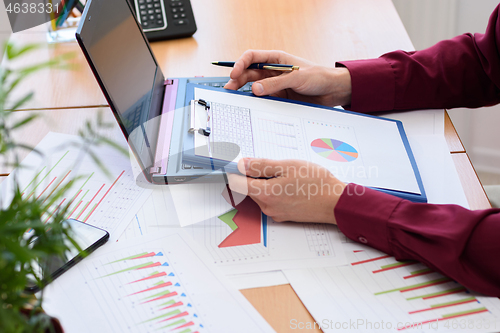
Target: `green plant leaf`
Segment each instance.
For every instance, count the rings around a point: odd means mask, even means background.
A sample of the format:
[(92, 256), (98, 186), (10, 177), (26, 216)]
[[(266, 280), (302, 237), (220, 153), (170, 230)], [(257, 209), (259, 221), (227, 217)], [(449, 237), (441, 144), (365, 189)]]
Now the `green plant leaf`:
[(12, 110), (16, 110), (22, 106), (26, 103), (33, 98), (34, 93), (32, 92), (31, 92), (27, 94), (26, 95), (16, 102), (15, 103), (10, 109)]

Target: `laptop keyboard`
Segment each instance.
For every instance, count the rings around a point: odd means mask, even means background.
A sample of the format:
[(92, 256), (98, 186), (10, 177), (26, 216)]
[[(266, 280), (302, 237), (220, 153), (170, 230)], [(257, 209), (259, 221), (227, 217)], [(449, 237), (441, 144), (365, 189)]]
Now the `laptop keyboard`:
[[(227, 82), (197, 82), (195, 83), (207, 86), (219, 88), (223, 88)], [(237, 90), (244, 92), (251, 92), (251, 87), (253, 82), (249, 82), (244, 85), (244, 86)]]
[[(228, 142), (236, 144), (239, 148), (243, 157), (254, 157), (254, 151), (250, 113), (250, 109), (242, 107), (233, 106), (219, 103), (211, 103), (211, 107), (210, 110), (212, 114), (211, 121), (211, 131), (210, 140), (213, 142)], [(226, 150), (224, 154), (237, 157), (238, 151), (231, 152)], [(223, 147), (227, 150), (232, 148), (232, 145), (226, 146), (214, 146), (217, 147)]]
[[(248, 157), (252, 157), (254, 156), (249, 113), (248, 113), (248, 118), (239, 118), (240, 113), (238, 113), (236, 118), (240, 119), (239, 125), (249, 129), (244, 138), (238, 138), (234, 132), (240, 129), (241, 127), (236, 128), (235, 123), (230, 121), (231, 117), (223, 117), (224, 111), (214, 113), (214, 109), (212, 109), (212, 118), (219, 117), (217, 121), (219, 121), (218, 130), (211, 129), (214, 135), (213, 138), (216, 142), (231, 142), (237, 144), (240, 148), (243, 156)], [(223, 88), (227, 82), (196, 82), (196, 84), (219, 88)], [(249, 82), (239, 89), (239, 91), (247, 92), (251, 92), (251, 87), (253, 82)], [(186, 170), (193, 169), (205, 169), (204, 167), (194, 166), (187, 164), (182, 164), (182, 169)], [(222, 109), (224, 104), (219, 104)], [(244, 116), (242, 112), (240, 116)], [(231, 127), (227, 125), (231, 123)]]

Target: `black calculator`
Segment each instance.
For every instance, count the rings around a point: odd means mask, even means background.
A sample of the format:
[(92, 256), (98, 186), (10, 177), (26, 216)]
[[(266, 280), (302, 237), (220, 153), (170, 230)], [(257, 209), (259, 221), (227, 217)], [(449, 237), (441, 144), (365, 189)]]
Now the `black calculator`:
[(142, 27), (145, 34), (149, 41), (187, 37), (193, 35), (197, 29), (190, 1), (188, 0), (134, 0), (133, 6), (138, 20)]

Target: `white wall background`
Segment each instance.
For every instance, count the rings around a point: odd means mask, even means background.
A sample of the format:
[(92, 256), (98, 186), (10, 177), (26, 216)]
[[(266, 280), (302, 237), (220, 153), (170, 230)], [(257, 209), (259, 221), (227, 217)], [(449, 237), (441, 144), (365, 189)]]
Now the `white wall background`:
[(2, 60), (3, 54), (3, 46), (4, 44), (8, 39), (12, 31), (10, 25), (7, 14), (5, 8), (4, 3), (5, 2), (0, 0), (0, 61)]
[[(484, 32), (489, 18), (495, 7), (499, 4), (499, 0), (392, 0), (416, 49), (421, 49), (431, 46), (440, 40), (450, 38), (466, 32)], [(492, 107), (476, 109), (457, 109), (449, 110), (450, 116), (463, 142), (475, 168), (479, 172), (484, 172), (500, 174), (500, 105)]]

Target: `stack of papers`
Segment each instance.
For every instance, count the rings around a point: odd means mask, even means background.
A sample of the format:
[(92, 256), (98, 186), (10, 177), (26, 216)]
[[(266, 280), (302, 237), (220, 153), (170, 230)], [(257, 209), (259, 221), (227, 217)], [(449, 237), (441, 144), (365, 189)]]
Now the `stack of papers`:
[[(81, 159), (79, 152), (72, 149), (60, 149), (60, 143), (79, 139), (73, 136), (51, 133), (36, 147), (51, 159), (42, 159), (36, 154), (31, 154), (22, 162), (25, 167), (16, 171), (22, 187), (30, 188), (24, 195), (39, 195), (43, 190), (75, 179), (76, 184), (64, 200), (71, 201), (70, 216), (107, 230), (112, 240), (57, 279), (44, 290), (44, 308), (46, 312), (60, 319), (67, 332), (109, 331), (114, 332), (267, 332), (273, 330), (237, 289), (290, 283), (323, 332), (409, 331), (418, 327), (419, 331), (456, 331), (462, 319), (484, 324), (468, 331), (480, 332), (500, 329), (500, 300), (475, 294), (449, 279), (417, 262), (397, 262), (394, 258), (349, 240), (333, 225), (310, 223), (277, 223), (263, 214), (255, 203), (244, 200), (233, 207), (224, 199), (225, 184), (194, 184), (152, 187), (137, 180), (138, 172), (129, 160), (103, 148), (100, 156), (113, 156), (112, 163), (106, 164), (112, 177), (102, 173), (90, 159)], [(385, 115), (403, 120), (429, 202), (458, 204), (469, 208), (443, 135), (444, 120), (442, 111), (419, 111), (415, 122), (416, 112)], [(14, 183), (10, 176), (1, 186), (2, 197), (8, 199)], [(79, 158), (79, 168), (72, 167)]]

